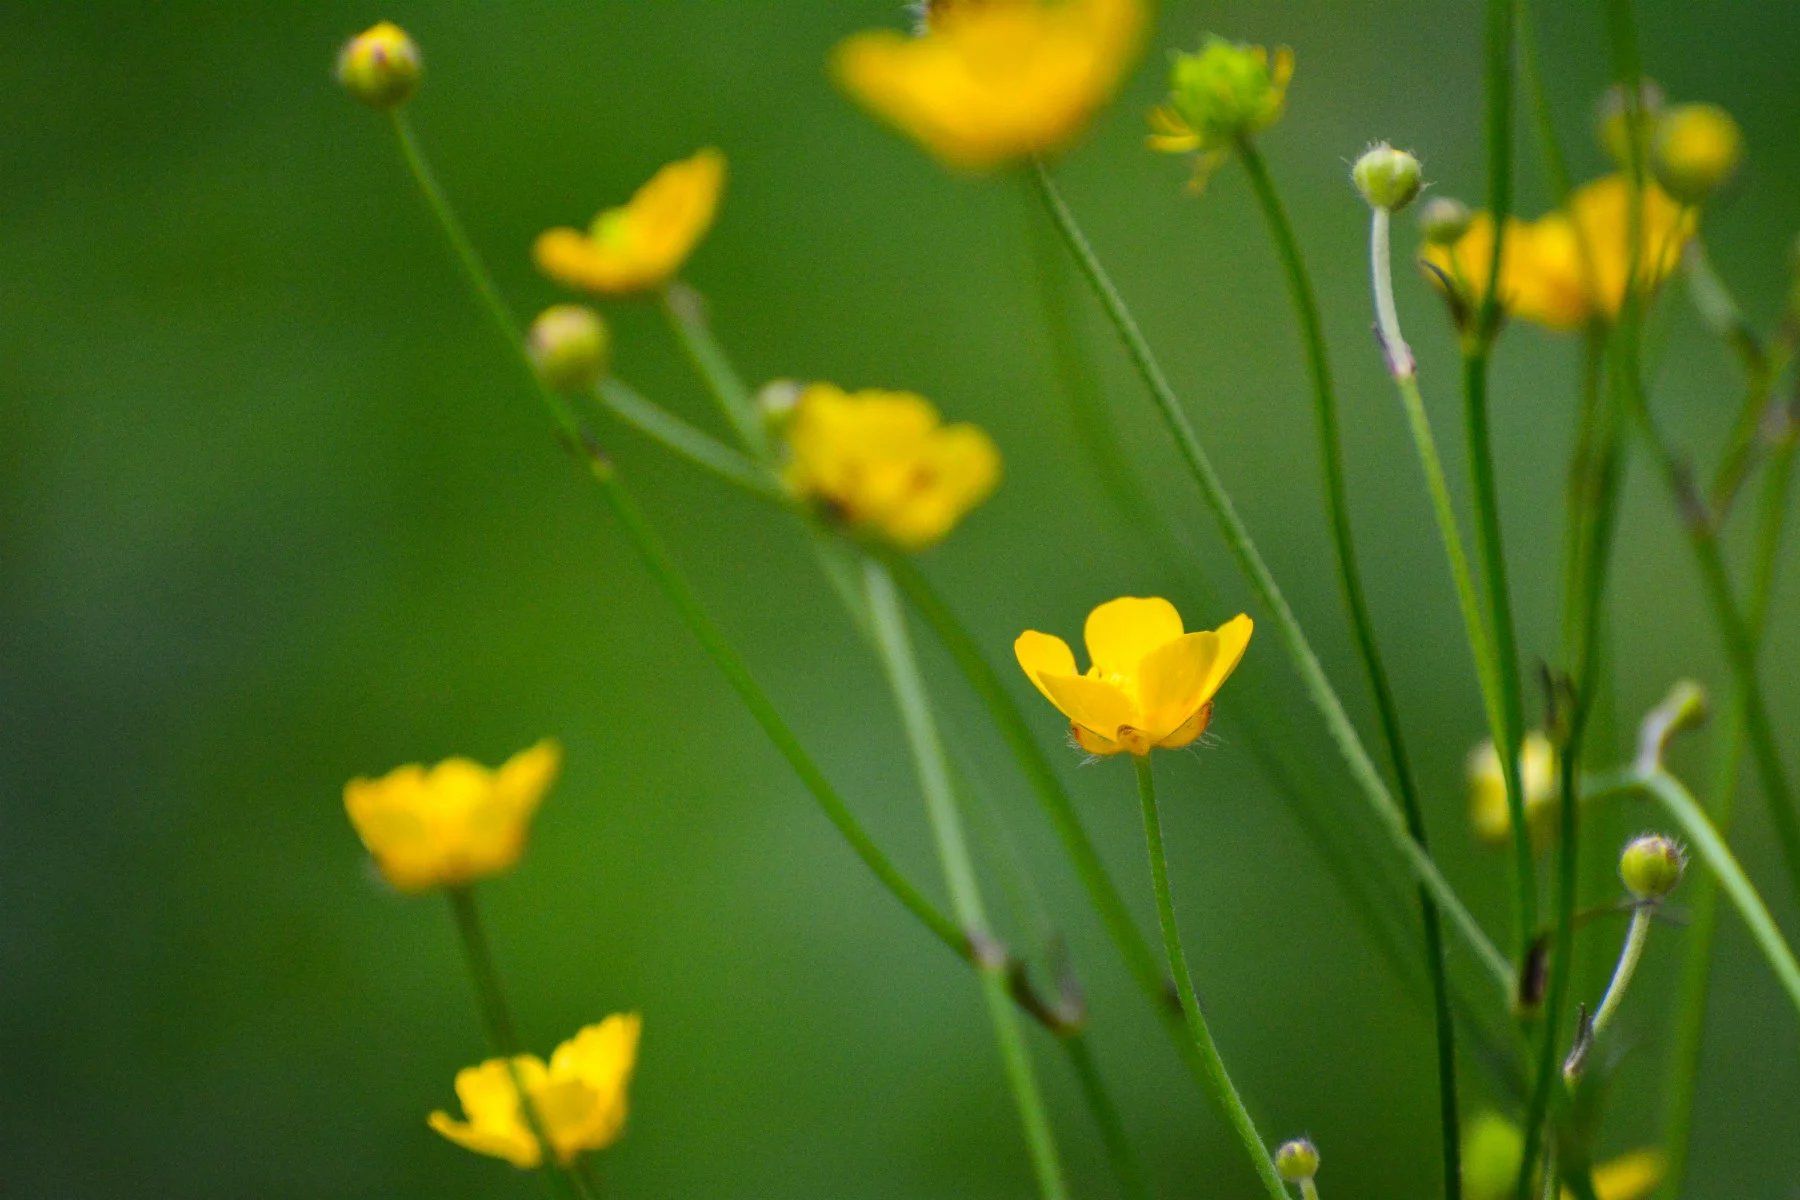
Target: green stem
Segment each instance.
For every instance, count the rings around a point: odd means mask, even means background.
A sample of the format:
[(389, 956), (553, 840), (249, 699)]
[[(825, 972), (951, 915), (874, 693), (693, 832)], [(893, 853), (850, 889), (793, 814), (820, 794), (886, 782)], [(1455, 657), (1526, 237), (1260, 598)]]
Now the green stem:
[(540, 1150), (540, 1167), (546, 1179), (556, 1182), (553, 1191), (566, 1191), (586, 1200), (591, 1200), (591, 1192), (580, 1176), (567, 1168), (558, 1170), (554, 1150), (535, 1099), (526, 1088), (517, 1061), (522, 1051), (472, 891), (466, 886), (445, 889), (492, 1050), (504, 1061), (527, 1128)]
[(1499, 986), (1510, 993), (1513, 987), (1513, 971), (1444, 878), (1433, 859), (1411, 838), (1404, 816), (1368, 754), (1298, 622), (1255, 545), (1136, 320), (1099, 261), (1042, 163), (1035, 163), (1032, 175), (1061, 235), (1113, 323), (1219, 525), (1224, 540), (1273, 621), (1312, 701), (1322, 717), (1360, 792), (1368, 802), (1391, 846), (1402, 856), (1416, 881), (1425, 886)]
[(1229, 1076), (1198, 1001), (1182, 945), (1169, 881), (1167, 859), (1150, 758), (1146, 756), (1133, 756), (1143, 820), (1153, 889), (1168, 963), (1193, 1041), (1207, 1067), (1206, 1077), (1211, 1098), (1236, 1135), (1271, 1200), (1289, 1200), (1264, 1143)]
[[(482, 260), (474, 250), (422, 154), (404, 117), (396, 110), (393, 123), (408, 164), (424, 198), (496, 328), (513, 349), (535, 396), (543, 403), (566, 446), (583, 462), (637, 554), (682, 620), (832, 824), (880, 883), (936, 938), (964, 960), (974, 962), (975, 949), (956, 922), (944, 915), (880, 848), (801, 743), (707, 611), (692, 586), (642, 514), (614, 466), (565, 400), (544, 386), (525, 351), (523, 339)], [(1046, 1026), (1059, 1029), (1061, 1022), (1054, 1008), (1034, 996), (1022, 971), (1009, 962), (1008, 977), (1014, 1002)]]
[(1007, 998), (1004, 959), (987, 954), (983, 948), (993, 943), (940, 737), (914, 656), (895, 584), (879, 562), (867, 559), (864, 575), (870, 613), (885, 672), (902, 719), (954, 911), (977, 949), (976, 959), (1007, 1078), (1018, 1109), (1039, 1191), (1048, 1200), (1064, 1200), (1068, 1194), (1055, 1141), (1017, 1018)]
[[(1415, 775), (1407, 752), (1397, 702), (1383, 662), (1359, 564), (1350, 513), (1338, 408), (1317, 299), (1293, 226), (1264, 160), (1250, 138), (1243, 138), (1237, 148), (1280, 259), (1299, 328), (1312, 387), (1324, 491), (1343, 597), (1376, 707), (1408, 832), (1422, 852), (1428, 847)], [(1445, 971), (1440, 918), (1427, 890), (1419, 893), (1423, 936), (1433, 989), (1438, 1062), (1443, 1174), (1446, 1197), (1452, 1200), (1461, 1194), (1460, 1140), (1453, 1025)]]
[(609, 414), (673, 452), (754, 496), (787, 505), (788, 497), (771, 474), (760, 465), (646, 398), (617, 378), (607, 378), (596, 387), (593, 394)]
[(1572, 1088), (1584, 1071), (1588, 1057), (1616, 1013), (1641, 961), (1653, 920), (1654, 906), (1640, 903), (1633, 912), (1619, 958), (1601, 1000), (1582, 1039), (1572, 1052), (1564, 1068), (1565, 1079)]
[(1122, 1119), (1107, 1090), (1085, 1037), (1077, 1036), (1063, 1039), (1062, 1044), (1083, 1095), (1095, 1117), (1109, 1163), (1127, 1200), (1151, 1200), (1153, 1193), (1128, 1137)]
[(723, 414), (756, 458), (765, 461), (769, 458), (768, 435), (753, 395), (714, 336), (706, 317), (703, 298), (686, 285), (677, 282), (669, 285), (661, 294), (661, 307), (678, 341), (698, 374), (707, 382), (709, 390), (719, 403)]

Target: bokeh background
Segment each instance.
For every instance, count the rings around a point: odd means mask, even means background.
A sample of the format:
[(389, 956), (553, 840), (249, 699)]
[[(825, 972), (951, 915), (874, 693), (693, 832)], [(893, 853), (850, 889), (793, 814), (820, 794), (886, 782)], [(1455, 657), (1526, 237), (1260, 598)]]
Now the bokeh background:
[[(845, 32), (902, 19), (887, 0), (9, 5), (0, 17), (0, 246), (0, 565), (0, 1190), (13, 1197), (528, 1196), (536, 1182), (435, 1139), (422, 1121), (484, 1045), (443, 905), (391, 896), (373, 878), (340, 810), (345, 778), (461, 751), (491, 760), (552, 733), (569, 758), (522, 870), (483, 892), (522, 1028), (540, 1049), (610, 1010), (641, 1008), (648, 1024), (630, 1134), (603, 1163), (614, 1196), (1024, 1197), (1031, 1184), (971, 979), (866, 879), (683, 631), (551, 439), (412, 192), (382, 121), (338, 94), (329, 71), (339, 41), (380, 16), (404, 22), (425, 46), (429, 77), (411, 112), (446, 184), (521, 315), (556, 297), (528, 266), (530, 237), (621, 198), (659, 162), (716, 143), (734, 164), (721, 223), (690, 269), (748, 373), (914, 388), (994, 431), (1009, 464), (999, 495), (924, 564), (1001, 662), (1021, 627), (1075, 631), (1091, 604), (1121, 593), (1188, 595), (1190, 574), (1117, 518), (1086, 467), (1051, 368), (1029, 260), (1030, 198), (1014, 181), (953, 179), (837, 96), (821, 64)], [(1323, 537), (1304, 378), (1274, 262), (1236, 169), (1196, 201), (1140, 140), (1165, 48), (1213, 31), (1295, 47), (1290, 116), (1264, 139), (1318, 275), (1342, 386), (1358, 528), (1447, 873), (1499, 935), (1507, 922), (1504, 860), (1474, 847), (1464, 825), (1461, 764), (1483, 723), (1404, 426), (1367, 334), (1362, 206), (1345, 184), (1346, 162), (1373, 136), (1417, 148), (1441, 191), (1480, 194), (1478, 20), (1467, 3), (1169, 3), (1129, 89), (1061, 170), (1069, 195), (1128, 292), (1335, 678), (1368, 725)], [(1215, 744), (1164, 769), (1180, 898), (1194, 962), (1227, 1058), (1270, 1137), (1311, 1132), (1334, 1196), (1429, 1194), (1436, 1174), (1429, 1023), (1418, 992), (1384, 962), (1332, 886), (1326, 855), (1360, 855), (1358, 808), (1271, 639), (1246, 664), (1256, 698), (1334, 821), (1304, 831), (1256, 772), (1228, 711)], [(791, 526), (619, 429), (612, 448), (679, 557), (808, 742), (909, 869), (936, 884), (924, 824), (886, 693)], [(1778, 310), (1800, 211), (1793, 83), (1800, 19), (1786, 4), (1696, 5), (1640, 3), (1648, 66), (1673, 95), (1729, 105), (1752, 148), (1739, 189), (1708, 224), (1716, 262), (1761, 320)], [(927, 658), (968, 760), (1067, 932), (1097, 1015), (1093, 1034), (1138, 1146), (1166, 1196), (1248, 1197), (1253, 1182), (1117, 968), (1018, 779), (943, 660)], [(1792, 1167), (1767, 1151), (1800, 1133), (1796, 1029), (1733, 917), (1724, 918), (1698, 1117), (1695, 1197), (1777, 1195)], [(1500, 350), (1495, 417), (1518, 604), (1531, 659), (1554, 652), (1556, 550), (1577, 353), (1572, 342), (1517, 328)], [(1614, 605), (1619, 711), (1629, 719), (1679, 675), (1724, 676), (1666, 500), (1643, 469), (1632, 475)], [(1249, 603), (1141, 392), (1091, 311), (1087, 334), (1114, 418), (1182, 543), (1227, 598), (1210, 623)], [(1657, 337), (1656, 406), (1682, 442), (1710, 455), (1736, 402), (1735, 372), (1673, 292)], [(1634, 1044), (1604, 1137), (1617, 1150), (1655, 1138), (1679, 933), (1658, 934), (1621, 1026)], [(1561, 130), (1583, 175), (1601, 171), (1590, 115), (1607, 77), (1598, 6), (1539, 5), (1542, 49)], [(1125, 889), (1151, 919), (1127, 772), (1060, 760)], [(615, 306), (621, 372), (698, 422), (713, 416), (650, 308)], [(1404, 270), (1400, 301), (1446, 447), (1459, 448), (1451, 340), (1435, 298)], [(1111, 1186), (1064, 1069), (1038, 1046), (1079, 1193), (1103, 1197)], [(1793, 930), (1759, 803), (1747, 798), (1734, 842)], [(1792, 578), (1774, 622), (1769, 690), (1778, 715), (1796, 710)], [(1595, 817), (1589, 896), (1608, 897), (1606, 857), (1650, 815), (1625, 808)], [(1589, 934), (1584, 994), (1595, 995), (1618, 928)], [(1536, 154), (1521, 143), (1523, 207), (1548, 202)], [(1471, 1108), (1491, 1089), (1467, 1066)]]

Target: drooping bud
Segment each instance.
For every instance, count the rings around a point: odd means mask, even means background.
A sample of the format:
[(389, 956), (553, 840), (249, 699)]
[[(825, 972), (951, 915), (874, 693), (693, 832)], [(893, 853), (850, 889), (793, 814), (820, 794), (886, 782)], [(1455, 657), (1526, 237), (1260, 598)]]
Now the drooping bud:
[(1459, 241), (1468, 230), (1474, 216), (1466, 204), (1449, 196), (1437, 196), (1427, 201), (1421, 208), (1419, 214), (1419, 226), (1421, 234), (1428, 243), (1440, 246), (1450, 246)]
[(1699, 204), (1713, 195), (1734, 176), (1742, 157), (1742, 133), (1737, 123), (1725, 109), (1713, 104), (1686, 104), (1667, 109), (1655, 123), (1650, 144), (1650, 168), (1658, 184), (1674, 199), (1685, 204)]
[(1314, 1178), (1320, 1166), (1320, 1156), (1314, 1144), (1309, 1139), (1299, 1138), (1284, 1143), (1275, 1151), (1274, 1162), (1278, 1174), (1286, 1181), (1296, 1183)]
[(384, 20), (347, 41), (338, 55), (336, 72), (339, 83), (356, 99), (374, 108), (388, 110), (405, 102), (417, 88), (422, 72), (422, 61), (418, 47), (402, 28)]
[(1634, 839), (1625, 847), (1620, 860), (1620, 875), (1628, 891), (1639, 901), (1659, 901), (1671, 893), (1679, 883), (1686, 868), (1687, 854), (1674, 840), (1659, 834), (1647, 834)]
[(592, 386), (604, 376), (610, 360), (610, 333), (603, 319), (591, 309), (582, 305), (564, 304), (547, 308), (533, 321), (527, 339), (527, 350), (539, 375), (549, 387), (558, 391), (578, 391)]
[(1415, 155), (1382, 142), (1372, 146), (1357, 160), (1352, 169), (1352, 179), (1359, 192), (1372, 207), (1394, 212), (1404, 208), (1416, 198), (1423, 186), (1422, 167)]

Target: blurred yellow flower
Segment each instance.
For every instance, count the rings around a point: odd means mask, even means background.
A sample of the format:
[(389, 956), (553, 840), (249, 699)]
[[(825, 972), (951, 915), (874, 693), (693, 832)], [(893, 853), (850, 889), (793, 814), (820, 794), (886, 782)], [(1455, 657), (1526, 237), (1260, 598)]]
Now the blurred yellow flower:
[(1241, 613), (1214, 631), (1186, 633), (1179, 612), (1166, 599), (1125, 597), (1098, 606), (1088, 616), (1083, 634), (1092, 664), (1085, 674), (1078, 672), (1071, 648), (1060, 638), (1031, 630), (1019, 635), (1014, 647), (1017, 661), (1039, 691), (1071, 722), (1071, 733), (1082, 748), (1099, 756), (1127, 751), (1143, 757), (1154, 748), (1179, 748), (1193, 743), (1209, 725), (1215, 695), (1240, 662), (1252, 635), (1253, 621)]
[[(1504, 1200), (1513, 1194), (1523, 1152), (1524, 1136), (1516, 1124), (1498, 1113), (1485, 1112), (1471, 1120), (1463, 1136), (1464, 1192), (1466, 1200)], [(1667, 1164), (1663, 1153), (1653, 1149), (1639, 1149), (1596, 1167), (1592, 1175), (1597, 1200), (1647, 1200), (1661, 1184)], [(1560, 1193), (1564, 1200), (1572, 1200), (1573, 1194), (1565, 1189)]]
[[(1508, 313), (1555, 330), (1578, 329), (1595, 320), (1616, 319), (1625, 300), (1627, 276), (1631, 273), (1630, 182), (1621, 174), (1587, 183), (1572, 194), (1568, 212), (1553, 212), (1533, 222), (1510, 221), (1501, 276), (1500, 303)], [(1487, 213), (1476, 213), (1463, 235), (1450, 245), (1427, 244), (1420, 254), (1432, 278), (1445, 291), (1461, 324), (1480, 306), (1486, 293), (1494, 224)], [(1655, 185), (1645, 187), (1637, 272), (1638, 288), (1647, 295), (1675, 270), (1694, 227), (1694, 210), (1681, 206)]]
[(357, 778), (345, 785), (344, 804), (353, 826), (384, 877), (399, 891), (415, 893), (438, 887), (462, 885), (506, 871), (516, 863), (522, 852), (533, 815), (560, 768), (561, 751), (556, 742), (545, 740), (511, 757), (495, 770), (464, 758), (451, 758), (428, 768), (418, 764), (403, 765), (379, 779)]
[(422, 72), (422, 63), (419, 48), (403, 29), (391, 22), (381, 21), (348, 41), (340, 50), (336, 71), (339, 82), (353, 97), (377, 109), (392, 110), (409, 98), (417, 88)]
[(966, 513), (991, 495), (1000, 477), (1000, 455), (987, 433), (967, 423), (944, 425), (932, 404), (912, 393), (872, 390), (849, 393), (834, 385), (820, 383), (805, 387), (786, 422), (785, 434), (789, 455), (784, 481), (793, 494), (818, 506), (847, 525), (908, 550), (920, 550), (944, 538)]
[(427, 1120), (432, 1129), (470, 1151), (503, 1159), (524, 1170), (542, 1165), (542, 1149), (525, 1115), (513, 1077), (514, 1069), (559, 1163), (568, 1164), (580, 1154), (607, 1148), (621, 1137), (628, 1112), (628, 1088), (635, 1065), (642, 1021), (637, 1014), (616, 1014), (583, 1029), (555, 1049), (548, 1064), (532, 1054), (514, 1057), (510, 1071), (506, 1059), (491, 1059), (458, 1072), (454, 1086), (465, 1119), (459, 1120), (442, 1111), (432, 1112)]
[(713, 223), (726, 174), (726, 159), (717, 149), (707, 148), (686, 159), (662, 167), (624, 206), (600, 212), (586, 232), (564, 227), (548, 230), (539, 236), (534, 247), (535, 263), (546, 276), (566, 286), (603, 295), (627, 295), (657, 288), (674, 278)]
[[(1507, 845), (1513, 833), (1500, 757), (1492, 741), (1483, 741), (1470, 755), (1467, 768), (1471, 827), (1480, 841), (1492, 845)], [(1539, 730), (1526, 733), (1520, 748), (1520, 770), (1526, 820), (1534, 841), (1541, 843), (1551, 834), (1558, 810), (1559, 783), (1557, 751), (1549, 738)]]
[(961, 0), (929, 4), (917, 38), (894, 31), (870, 31), (847, 38), (834, 52), (833, 71), (841, 85), (860, 102), (950, 166), (978, 171), (1058, 150), (1070, 142), (1117, 87), (1136, 50), (1145, 16), (1141, 0)]
[(1665, 110), (1656, 119), (1651, 136), (1649, 162), (1658, 183), (1673, 197), (1687, 204), (1700, 204), (1732, 179), (1739, 165), (1743, 148), (1742, 130), (1727, 111), (1713, 104), (1684, 104)]
[(1272, 125), (1282, 115), (1294, 65), (1292, 51), (1282, 46), (1271, 55), (1266, 47), (1235, 43), (1210, 35), (1199, 52), (1176, 54), (1173, 59), (1168, 100), (1150, 114), (1150, 147), (1163, 153), (1196, 155), (1194, 184), (1197, 189), (1240, 141)]

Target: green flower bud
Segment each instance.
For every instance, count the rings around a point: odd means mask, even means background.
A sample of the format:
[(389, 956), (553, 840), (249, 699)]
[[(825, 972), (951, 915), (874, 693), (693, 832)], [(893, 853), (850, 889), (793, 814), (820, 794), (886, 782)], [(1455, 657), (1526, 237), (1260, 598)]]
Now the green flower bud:
[(1465, 203), (1447, 196), (1437, 196), (1423, 204), (1419, 213), (1419, 226), (1421, 234), (1429, 244), (1449, 247), (1459, 241), (1468, 230), (1474, 215)]
[(1423, 185), (1422, 168), (1418, 159), (1411, 153), (1395, 149), (1385, 141), (1372, 146), (1359, 157), (1352, 169), (1352, 179), (1359, 192), (1372, 207), (1394, 212), (1404, 208), (1416, 198)]
[(1299, 1182), (1312, 1179), (1317, 1173), (1320, 1165), (1320, 1156), (1315, 1146), (1308, 1139), (1300, 1138), (1283, 1143), (1275, 1152), (1274, 1163), (1278, 1174), (1287, 1182)]
[(767, 383), (755, 394), (756, 407), (765, 429), (777, 439), (784, 439), (789, 425), (797, 408), (803, 389), (801, 384), (791, 379), (778, 379)]
[(338, 81), (353, 97), (377, 109), (391, 109), (405, 102), (415, 91), (422, 73), (422, 62), (418, 47), (401, 28), (390, 22), (381, 22), (353, 38), (340, 50), (336, 71)]
[(1292, 54), (1283, 47), (1272, 56), (1265, 47), (1240, 44), (1209, 35), (1200, 51), (1176, 54), (1172, 62), (1168, 107), (1204, 150), (1223, 148), (1238, 139), (1256, 134), (1279, 118), (1283, 109), (1287, 85), (1292, 73)]
[(1712, 104), (1685, 104), (1666, 110), (1654, 124), (1650, 145), (1650, 168), (1660, 186), (1673, 198), (1685, 204), (1699, 204), (1720, 189), (1734, 176), (1742, 157), (1742, 133), (1737, 123), (1725, 109)]
[(527, 351), (539, 375), (550, 388), (560, 391), (576, 391), (591, 387), (603, 377), (609, 364), (611, 344), (610, 333), (603, 319), (591, 309), (581, 305), (565, 304), (546, 309), (532, 322), (527, 339)]
[(1638, 837), (1627, 845), (1620, 859), (1620, 875), (1628, 891), (1641, 902), (1661, 900), (1672, 892), (1680, 881), (1687, 863), (1687, 853), (1669, 837), (1652, 834)]

